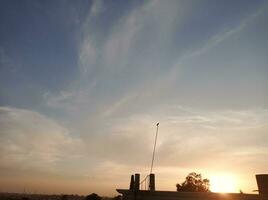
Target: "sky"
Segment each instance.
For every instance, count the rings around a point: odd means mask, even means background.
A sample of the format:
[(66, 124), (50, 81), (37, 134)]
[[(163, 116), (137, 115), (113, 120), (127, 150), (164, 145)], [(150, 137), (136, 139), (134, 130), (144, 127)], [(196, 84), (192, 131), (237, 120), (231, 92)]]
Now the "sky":
[(212, 187), (216, 192), (215, 185), (228, 182), (232, 187), (229, 192), (251, 192), (257, 188), (255, 174), (268, 172), (268, 111), (268, 2), (263, 0), (224, 0), (204, 0), (200, 1), (190, 0), (145, 1), (135, 0), (124, 1), (50, 0), (45, 1), (37, 0), (0, 0), (0, 192), (62, 193), (87, 194), (93, 192), (103, 195), (117, 195), (115, 188), (128, 188), (131, 174), (141, 173), (142, 178), (149, 173), (156, 127), (156, 123), (160, 122), (154, 167), (153, 171), (156, 175), (156, 189), (167, 190), (176, 190), (175, 184), (183, 181), (188, 173), (195, 171), (210, 179)]

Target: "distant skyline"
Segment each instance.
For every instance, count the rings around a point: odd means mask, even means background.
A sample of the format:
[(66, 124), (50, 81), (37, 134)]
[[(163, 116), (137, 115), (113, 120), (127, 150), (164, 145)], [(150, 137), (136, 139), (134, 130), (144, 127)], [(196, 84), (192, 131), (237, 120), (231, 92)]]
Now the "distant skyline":
[(138, 172), (144, 176), (149, 173), (156, 123), (160, 121), (159, 134), (155, 159), (156, 189), (167, 190), (176, 190), (176, 183), (181, 182), (189, 172), (195, 171), (210, 179), (213, 192), (228, 180), (233, 187), (226, 188), (226, 192), (251, 192), (257, 187), (254, 175), (258, 173), (268, 173), (268, 113), (268, 2), (264, 0), (223, 0), (204, 0), (200, 1), (188, 0), (117, 1), (25, 0), (0, 0), (0, 191), (48, 193), (72, 193), (87, 194), (93, 192), (103, 195), (116, 195), (115, 189), (128, 187), (131, 174)]

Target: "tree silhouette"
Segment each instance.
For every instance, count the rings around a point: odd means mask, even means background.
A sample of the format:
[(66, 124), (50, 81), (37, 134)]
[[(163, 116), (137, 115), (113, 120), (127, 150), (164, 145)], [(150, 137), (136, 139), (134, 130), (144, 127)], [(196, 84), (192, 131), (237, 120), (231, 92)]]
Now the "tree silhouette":
[(176, 184), (177, 190), (177, 191), (182, 192), (210, 192), (209, 187), (210, 186), (209, 181), (208, 179), (202, 179), (202, 178), (201, 174), (198, 174), (194, 172), (190, 172), (192, 173), (189, 173), (184, 182), (180, 184), (178, 183)]
[(101, 200), (102, 198), (98, 195), (96, 193), (92, 193), (92, 194), (86, 196), (86, 200)]

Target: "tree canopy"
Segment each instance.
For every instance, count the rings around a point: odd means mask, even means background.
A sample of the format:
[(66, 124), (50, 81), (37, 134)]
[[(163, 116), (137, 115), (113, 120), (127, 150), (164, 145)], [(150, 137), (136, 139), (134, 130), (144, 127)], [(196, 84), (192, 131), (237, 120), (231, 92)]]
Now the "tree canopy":
[(96, 193), (92, 193), (92, 194), (86, 196), (86, 200), (101, 200), (102, 198), (98, 195)]
[(182, 192), (210, 192), (209, 187), (210, 186), (209, 181), (208, 179), (202, 179), (202, 175), (194, 172), (190, 172), (192, 173), (189, 173), (184, 182), (180, 184), (178, 183), (176, 184), (177, 190), (177, 191)]

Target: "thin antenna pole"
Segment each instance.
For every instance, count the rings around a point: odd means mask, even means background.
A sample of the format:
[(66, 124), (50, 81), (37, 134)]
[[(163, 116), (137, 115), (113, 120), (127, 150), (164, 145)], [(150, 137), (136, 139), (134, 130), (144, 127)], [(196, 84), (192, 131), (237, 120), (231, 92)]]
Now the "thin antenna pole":
[(156, 127), (157, 125), (155, 139), (154, 144), (153, 153), (151, 165), (150, 174), (152, 173), (153, 166), (154, 162), (155, 152), (156, 145), (158, 133), (159, 122), (158, 124), (157, 122)]

